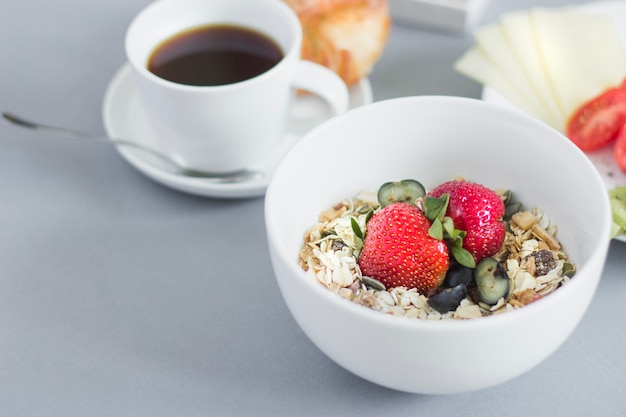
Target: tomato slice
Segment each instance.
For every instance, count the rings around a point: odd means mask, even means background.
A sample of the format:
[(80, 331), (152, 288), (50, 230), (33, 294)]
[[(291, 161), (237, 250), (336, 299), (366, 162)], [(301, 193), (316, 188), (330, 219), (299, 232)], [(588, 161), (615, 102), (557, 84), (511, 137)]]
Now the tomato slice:
[(568, 121), (566, 133), (569, 138), (583, 151), (592, 151), (600, 148), (615, 140), (622, 127), (626, 121), (626, 89), (622, 87), (618, 87), (609, 89), (582, 105), (577, 110)]
[(622, 171), (626, 173), (626, 126), (622, 126), (617, 137), (613, 150), (614, 158), (617, 164)]

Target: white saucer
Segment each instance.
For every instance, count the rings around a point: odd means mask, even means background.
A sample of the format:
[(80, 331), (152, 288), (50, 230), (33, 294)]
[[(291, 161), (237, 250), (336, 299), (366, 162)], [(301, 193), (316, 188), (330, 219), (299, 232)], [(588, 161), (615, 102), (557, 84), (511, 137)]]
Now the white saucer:
[[(266, 174), (263, 178), (235, 184), (215, 184), (202, 179), (183, 177), (170, 173), (163, 169), (145, 153), (121, 146), (116, 148), (125, 160), (148, 177), (164, 185), (180, 191), (202, 196), (225, 198), (242, 198), (260, 196), (264, 194), (273, 170), (284, 153), (303, 135), (316, 125), (326, 120), (331, 116), (325, 104), (319, 99), (313, 96), (301, 96), (296, 99), (292, 111), (290, 124), (284, 142), (271, 158), (249, 168), (262, 171)], [(105, 94), (103, 105), (103, 123), (109, 137), (128, 139), (147, 146), (154, 146), (150, 127), (138, 96), (129, 65), (125, 64), (117, 72), (110, 83)], [(369, 81), (365, 79), (350, 89), (350, 109), (372, 102), (372, 93)]]

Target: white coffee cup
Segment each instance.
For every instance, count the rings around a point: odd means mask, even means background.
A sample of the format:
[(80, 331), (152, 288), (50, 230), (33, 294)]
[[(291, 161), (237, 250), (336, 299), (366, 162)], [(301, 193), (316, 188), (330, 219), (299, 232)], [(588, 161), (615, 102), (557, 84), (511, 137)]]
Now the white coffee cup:
[[(144, 109), (156, 135), (155, 141), (160, 149), (194, 169), (218, 172), (227, 172), (246, 168), (268, 157), (279, 145), (285, 134), (290, 108), (296, 89), (306, 90), (320, 97), (328, 103), (333, 114), (340, 114), (348, 109), (348, 88), (335, 73), (320, 65), (300, 59), (302, 31), (297, 15), (281, 0), (158, 0), (141, 11), (132, 22), (126, 34), (125, 48)], [(148, 70), (148, 61), (155, 48), (164, 41), (187, 29), (214, 24), (239, 26), (262, 33), (274, 40), (282, 50), (284, 56), (280, 62), (262, 74), (240, 82), (215, 86), (195, 86), (176, 83), (157, 76)]]

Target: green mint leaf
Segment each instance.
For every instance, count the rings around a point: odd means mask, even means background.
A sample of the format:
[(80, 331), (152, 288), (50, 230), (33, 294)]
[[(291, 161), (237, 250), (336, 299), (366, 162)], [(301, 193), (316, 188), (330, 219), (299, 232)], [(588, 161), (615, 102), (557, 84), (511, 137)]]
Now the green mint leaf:
[(355, 235), (357, 237), (362, 240), (364, 240), (364, 234), (359, 225), (357, 221), (352, 216), (351, 219), (351, 225), (353, 232)]
[(425, 215), (429, 220), (433, 221), (438, 218), (438, 219), (442, 219), (446, 212), (448, 206), (449, 200), (449, 194), (444, 194), (439, 197), (435, 198), (436, 197), (426, 196), (424, 200), (424, 211)]
[(454, 241), (458, 240), (462, 242), (466, 235), (466, 232), (462, 230), (457, 229), (453, 229), (451, 233), (448, 236), (449, 239), (453, 241)]
[(447, 216), (445, 216), (442, 221), (443, 223), (443, 228), (447, 236), (451, 238), (456, 238), (457, 232), (459, 231), (454, 228), (454, 224), (451, 218)]
[(439, 218), (435, 218), (430, 227), (428, 231), (429, 236), (430, 236), (435, 239), (439, 240), (443, 240), (444, 237), (443, 232), (443, 227), (441, 222)]
[(454, 258), (455, 258), (458, 263), (469, 268), (475, 268), (476, 264), (474, 259), (470, 252), (460, 246), (454, 245), (450, 245), (450, 249)]

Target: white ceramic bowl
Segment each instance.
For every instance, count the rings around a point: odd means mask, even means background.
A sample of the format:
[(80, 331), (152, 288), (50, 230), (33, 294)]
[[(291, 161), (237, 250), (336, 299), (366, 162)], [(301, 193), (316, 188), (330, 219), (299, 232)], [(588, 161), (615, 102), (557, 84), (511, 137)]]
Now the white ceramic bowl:
[[(305, 333), (326, 355), (351, 372), (377, 384), (403, 391), (428, 394), (458, 393), (488, 387), (511, 379), (529, 370), (552, 354), (572, 332), (588, 307), (600, 278), (608, 248), (611, 217), (607, 192), (599, 175), (587, 158), (561, 134), (530, 118), (482, 101), (462, 98), (421, 96), (382, 101), (352, 110), (323, 124), (306, 135), (282, 160), (269, 184), (265, 205), (265, 216), (271, 257), (280, 289), (290, 311)], [(468, 320), (425, 321), (386, 315), (345, 300), (307, 278), (297, 263), (304, 232), (314, 224), (322, 210), (364, 189), (375, 190), (386, 181), (415, 178), (430, 188), (455, 176), (461, 176), (494, 188), (509, 188), (525, 205), (541, 207), (558, 225), (558, 237), (578, 269), (574, 278), (554, 293), (521, 309), (495, 316)]]

